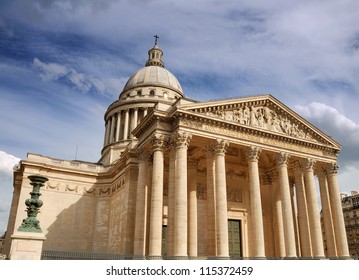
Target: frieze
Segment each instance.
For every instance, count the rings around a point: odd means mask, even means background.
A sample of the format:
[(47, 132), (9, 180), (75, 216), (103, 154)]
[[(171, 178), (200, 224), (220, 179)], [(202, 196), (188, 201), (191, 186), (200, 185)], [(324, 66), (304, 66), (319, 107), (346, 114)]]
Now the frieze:
[(112, 195), (120, 190), (126, 183), (125, 176), (121, 176), (114, 184), (103, 186), (92, 186), (86, 185), (70, 184), (67, 182), (61, 182), (50, 180), (45, 184), (45, 189), (49, 191), (64, 192), (83, 195), (100, 196), (105, 196)]

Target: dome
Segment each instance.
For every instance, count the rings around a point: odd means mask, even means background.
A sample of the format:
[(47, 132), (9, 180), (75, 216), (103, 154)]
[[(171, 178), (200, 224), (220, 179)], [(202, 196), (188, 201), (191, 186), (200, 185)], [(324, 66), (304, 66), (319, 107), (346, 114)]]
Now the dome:
[(164, 87), (177, 92), (180, 96), (184, 97), (181, 86), (176, 77), (169, 71), (165, 69), (162, 59), (163, 54), (162, 50), (158, 47), (157, 42), (158, 37), (157, 35), (153, 37), (157, 38), (156, 39), (154, 47), (148, 51), (148, 59), (144, 67), (139, 70), (129, 78), (122, 92), (123, 93), (127, 91), (136, 87), (152, 86), (157, 87)]
[(165, 87), (173, 90), (183, 95), (182, 89), (180, 84), (175, 76), (170, 72), (166, 69), (160, 66), (147, 66), (142, 68), (130, 77), (125, 86), (123, 92), (135, 87), (142, 86), (156, 86)]

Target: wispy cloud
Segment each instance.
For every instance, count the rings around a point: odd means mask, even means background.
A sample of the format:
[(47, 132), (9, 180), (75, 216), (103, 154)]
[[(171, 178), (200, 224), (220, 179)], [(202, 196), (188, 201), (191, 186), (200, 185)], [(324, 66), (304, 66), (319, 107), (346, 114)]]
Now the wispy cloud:
[(114, 78), (105, 79), (94, 77), (89, 76), (83, 73), (77, 71), (73, 68), (69, 66), (57, 63), (46, 63), (35, 57), (32, 64), (40, 71), (40, 75), (45, 81), (54, 80), (58, 80), (62, 78), (66, 79), (69, 83), (76, 87), (80, 91), (86, 93), (92, 90), (98, 93), (109, 96), (113, 98), (118, 97), (119, 89), (122, 88), (127, 80), (127, 78), (116, 79)]

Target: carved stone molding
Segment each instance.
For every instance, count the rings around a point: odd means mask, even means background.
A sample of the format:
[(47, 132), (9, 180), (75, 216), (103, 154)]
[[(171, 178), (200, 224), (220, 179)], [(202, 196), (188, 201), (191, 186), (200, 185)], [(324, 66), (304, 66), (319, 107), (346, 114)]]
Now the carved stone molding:
[(198, 183), (197, 186), (197, 199), (202, 200), (206, 200), (207, 198), (207, 191), (206, 186), (200, 183)]
[(263, 180), (264, 185), (270, 185), (274, 182), (278, 180), (278, 171), (274, 170), (269, 170), (271, 171), (267, 171), (264, 173)]
[(244, 150), (245, 157), (247, 161), (258, 161), (262, 150), (260, 147), (254, 146), (250, 146)]
[(198, 159), (195, 158), (191, 156), (190, 155), (187, 159), (187, 165), (189, 169), (195, 169), (197, 172), (198, 164)]
[(227, 200), (230, 202), (234, 202), (241, 203), (243, 202), (242, 193), (242, 189), (237, 186), (227, 186)]

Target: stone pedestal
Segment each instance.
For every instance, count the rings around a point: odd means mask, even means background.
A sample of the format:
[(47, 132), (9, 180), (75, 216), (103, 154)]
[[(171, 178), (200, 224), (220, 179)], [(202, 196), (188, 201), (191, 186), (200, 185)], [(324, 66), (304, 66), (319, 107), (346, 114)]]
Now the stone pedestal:
[(12, 260), (40, 260), (41, 258), (42, 248), (44, 240), (46, 239), (43, 233), (33, 232), (15, 232), (11, 237), (12, 241), (10, 251), (9, 258)]

